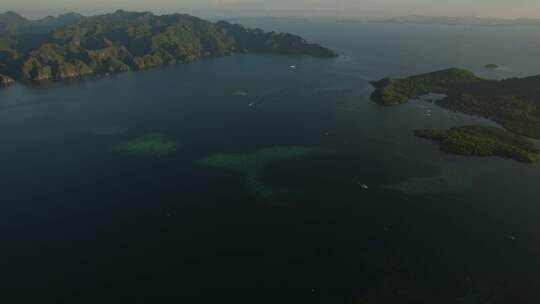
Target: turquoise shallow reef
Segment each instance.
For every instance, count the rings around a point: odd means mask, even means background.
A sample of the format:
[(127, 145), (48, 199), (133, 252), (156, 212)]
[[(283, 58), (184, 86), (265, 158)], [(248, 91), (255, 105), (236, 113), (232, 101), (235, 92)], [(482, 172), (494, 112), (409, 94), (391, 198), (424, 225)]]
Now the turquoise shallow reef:
[(265, 201), (270, 201), (279, 200), (279, 196), (291, 193), (292, 190), (274, 186), (265, 182), (261, 176), (267, 164), (272, 162), (281, 161), (304, 156), (321, 151), (320, 149), (298, 146), (279, 146), (262, 149), (254, 152), (246, 153), (219, 153), (213, 154), (199, 161), (199, 163), (206, 166), (229, 170), (236, 172), (242, 175), (246, 186), (249, 190), (258, 200)]
[(145, 156), (163, 156), (171, 154), (177, 151), (179, 144), (162, 134), (158, 133), (150, 133), (119, 144), (115, 148), (117, 151), (125, 153), (130, 154)]
[(470, 190), (474, 188), (474, 180), (485, 174), (495, 173), (494, 170), (486, 166), (482, 167), (471, 167), (473, 166), (455, 162), (457, 163), (448, 163), (438, 167), (438, 173), (430, 176), (415, 177), (411, 177), (394, 184), (384, 186), (384, 188), (400, 191), (404, 193), (415, 194), (438, 193), (458, 193)]

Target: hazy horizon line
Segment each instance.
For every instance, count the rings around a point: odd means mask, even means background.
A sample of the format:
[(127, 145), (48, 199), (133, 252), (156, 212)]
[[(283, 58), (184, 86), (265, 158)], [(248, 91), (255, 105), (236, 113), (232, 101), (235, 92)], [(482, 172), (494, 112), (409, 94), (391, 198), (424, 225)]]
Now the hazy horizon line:
[[(49, 17), (56, 17), (67, 14), (76, 13), (88, 17), (109, 14), (119, 11), (134, 12), (142, 13), (147, 12), (157, 15), (179, 14), (189, 14), (197, 17), (197, 13), (204, 15), (211, 15), (217, 18), (221, 13), (224, 17), (235, 18), (328, 18), (366, 19), (376, 20), (380, 20), (396, 18), (411, 17), (448, 18), (469, 18), (488, 19), (511, 20), (535, 20), (540, 19), (540, 17), (511, 17), (464, 15), (413, 14), (393, 15), (358, 15), (351, 12), (348, 14), (339, 13), (333, 14), (313, 14), (313, 10), (309, 11), (299, 10), (266, 10), (248, 9), (242, 10), (239, 14), (238, 10), (226, 9), (198, 9), (170, 10), (145, 10), (123, 9), (119, 8), (117, 9), (97, 11), (92, 13), (88, 12), (72, 10), (67, 10), (52, 14), (43, 13), (43, 14), (30, 13), (11, 9), (0, 11), (1, 14), (12, 12), (22, 16), (30, 20), (37, 20)], [(290, 12), (293, 11), (297, 14), (274, 14), (282, 12)], [(318, 12), (331, 12), (332, 10), (319, 9)], [(250, 11), (252, 14), (245, 14)]]

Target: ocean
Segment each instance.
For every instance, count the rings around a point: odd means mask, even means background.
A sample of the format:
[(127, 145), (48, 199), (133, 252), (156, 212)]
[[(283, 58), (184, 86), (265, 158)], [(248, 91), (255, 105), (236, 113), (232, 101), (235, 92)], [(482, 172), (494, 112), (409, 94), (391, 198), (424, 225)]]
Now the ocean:
[[(262, 303), (540, 303), (540, 221), (540, 166), (499, 158), (461, 157), (440, 152), (437, 145), (414, 136), (413, 129), (477, 124), (496, 125), (489, 120), (447, 111), (421, 99), (398, 107), (382, 107), (370, 101), (371, 81), (386, 77), (401, 77), (452, 67), (467, 68), (484, 77), (500, 79), (540, 74), (540, 30), (530, 27), (483, 27), (408, 25), (309, 19), (261, 19), (239, 20), (249, 26), (295, 33), (340, 52), (340, 57), (334, 59), (258, 54), (244, 54), (203, 60), (194, 63), (112, 75), (106, 79), (94, 78), (37, 85), (21, 84), (0, 90), (0, 198), (0, 280), (10, 303), (175, 303), (248, 301)], [(489, 70), (483, 66), (495, 62), (501, 69)]]

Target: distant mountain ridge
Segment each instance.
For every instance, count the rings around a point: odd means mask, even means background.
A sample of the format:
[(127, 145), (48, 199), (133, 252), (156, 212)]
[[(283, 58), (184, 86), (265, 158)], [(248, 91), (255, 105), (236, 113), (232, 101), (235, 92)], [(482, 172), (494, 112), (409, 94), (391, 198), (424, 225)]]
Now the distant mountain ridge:
[(377, 21), (375, 22), (392, 23), (426, 24), (441, 25), (463, 25), (486, 26), (540, 26), (540, 19), (519, 18), (515, 19), (488, 18), (469, 16), (463, 16), (455, 17), (443, 16), (439, 17), (418, 15), (412, 15), (410, 16), (406, 16), (387, 19)]
[(3, 30), (0, 34), (0, 78), (3, 85), (11, 84), (15, 80), (56, 80), (96, 74), (104, 74), (132, 70), (138, 70), (165, 65), (190, 62), (204, 57), (225, 55), (248, 52), (306, 55), (317, 57), (336, 57), (336, 53), (317, 44), (308, 43), (301, 37), (285, 33), (265, 32), (259, 29), (248, 29), (242, 26), (223, 21), (211, 22), (185, 14), (155, 15), (149, 12), (130, 12), (119, 10), (113, 13), (89, 17), (84, 17), (74, 13), (32, 21), (12, 12), (0, 14), (0, 23)]
[(17, 34), (34, 32), (47, 32), (66, 25), (74, 23), (83, 18), (83, 16), (77, 13), (69, 13), (60, 15), (56, 17), (52, 16), (48, 16), (37, 20), (31, 20), (11, 11), (9, 11), (4, 13), (0, 14), (0, 34)]
[(18, 29), (27, 25), (31, 22), (30, 21), (23, 17), (13, 12), (6, 12), (1, 14), (0, 15), (0, 34), (4, 34), (15, 33)]

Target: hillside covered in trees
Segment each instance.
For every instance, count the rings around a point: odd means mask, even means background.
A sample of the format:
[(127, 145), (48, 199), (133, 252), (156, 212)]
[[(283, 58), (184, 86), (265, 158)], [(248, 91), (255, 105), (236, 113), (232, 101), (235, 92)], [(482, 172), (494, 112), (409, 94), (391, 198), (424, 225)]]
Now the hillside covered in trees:
[(508, 130), (518, 134), (536, 138), (540, 138), (540, 75), (524, 78), (514, 78), (499, 81), (479, 78), (470, 71), (459, 69), (446, 70), (399, 79), (385, 79), (378, 81), (372, 82), (376, 89), (372, 95), (372, 99), (381, 105), (390, 106), (404, 103), (418, 96), (430, 93), (439, 93), (447, 96), (436, 103), (443, 107), (458, 112), (481, 116), (496, 121)]
[(433, 140), (439, 143), (442, 151), (460, 155), (485, 157), (488, 156), (498, 156), (511, 158), (523, 162), (534, 162), (540, 160), (540, 149), (531, 140), (500, 128), (483, 126), (464, 126), (447, 130), (435, 129), (431, 129), (415, 130), (415, 135), (419, 137)]
[(72, 13), (56, 17), (48, 17), (34, 22), (12, 12), (0, 14), (0, 84), (9, 85), (15, 80), (31, 81), (56, 80), (96, 74), (104, 74), (132, 70), (138, 70), (165, 65), (191, 62), (204, 57), (227, 55), (247, 52), (307, 55), (318, 57), (335, 57), (336, 53), (317, 44), (311, 44), (298, 36), (284, 33), (266, 32), (259, 29), (247, 29), (242, 26), (222, 21), (214, 23), (184, 14), (157, 15), (147, 12), (128, 12), (119, 10), (111, 14), (87, 17)]

